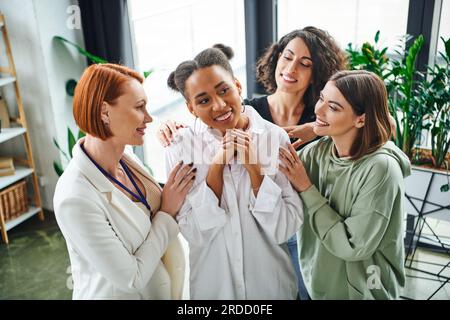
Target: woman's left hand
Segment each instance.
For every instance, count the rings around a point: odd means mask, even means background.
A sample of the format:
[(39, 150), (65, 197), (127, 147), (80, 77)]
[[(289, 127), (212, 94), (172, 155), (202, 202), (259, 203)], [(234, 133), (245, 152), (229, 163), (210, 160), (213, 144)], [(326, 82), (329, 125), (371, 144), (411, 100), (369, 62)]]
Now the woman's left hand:
[(236, 151), (236, 155), (239, 160), (244, 166), (247, 170), (249, 166), (253, 165), (257, 165), (257, 159), (254, 145), (250, 134), (241, 130), (237, 129), (233, 129), (226, 133), (228, 134), (225, 137), (225, 143), (230, 142), (232, 143), (235, 151)]
[(279, 170), (284, 173), (293, 186), (298, 192), (302, 192), (307, 190), (312, 184), (307, 174), (302, 162), (291, 144), (289, 144), (288, 149), (280, 146), (280, 159), (284, 167), (280, 165)]
[(256, 149), (254, 145), (250, 134), (241, 130), (235, 129), (230, 130), (225, 140), (233, 142), (234, 149), (237, 153), (236, 155), (241, 163), (249, 174), (253, 192), (256, 197), (260, 187), (263, 181), (264, 177), (262, 174), (261, 167), (258, 163), (256, 153)]

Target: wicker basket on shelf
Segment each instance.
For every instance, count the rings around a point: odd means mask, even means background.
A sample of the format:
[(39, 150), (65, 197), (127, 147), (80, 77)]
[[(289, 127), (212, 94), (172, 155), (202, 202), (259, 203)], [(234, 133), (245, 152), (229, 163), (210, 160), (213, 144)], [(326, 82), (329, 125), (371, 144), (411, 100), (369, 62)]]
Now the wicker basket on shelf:
[(25, 180), (22, 180), (0, 191), (0, 202), (1, 210), (3, 213), (5, 221), (8, 221), (15, 218), (28, 211), (27, 189)]

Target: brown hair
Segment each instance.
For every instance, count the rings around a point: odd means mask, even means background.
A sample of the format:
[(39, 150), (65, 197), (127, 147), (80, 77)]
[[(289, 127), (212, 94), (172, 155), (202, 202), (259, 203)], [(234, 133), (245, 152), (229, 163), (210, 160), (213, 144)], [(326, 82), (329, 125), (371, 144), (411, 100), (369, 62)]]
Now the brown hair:
[(134, 78), (142, 84), (144, 80), (140, 74), (133, 70), (121, 65), (113, 64), (95, 64), (88, 67), (84, 72), (75, 88), (73, 106), (73, 115), (78, 126), (82, 131), (98, 138), (105, 140), (112, 135), (111, 131), (104, 125), (101, 119), (101, 108), (103, 101), (113, 105), (116, 99), (123, 94), (123, 84)]
[(340, 48), (332, 37), (325, 31), (315, 27), (309, 26), (302, 29), (292, 31), (284, 36), (277, 42), (267, 49), (263, 55), (258, 61), (256, 67), (256, 74), (257, 81), (263, 85), (267, 93), (271, 94), (275, 92), (277, 88), (275, 71), (279, 57), (289, 42), (297, 37), (303, 40), (311, 53), (312, 63), (312, 83), (305, 93), (303, 100), (306, 106), (314, 106), (317, 101), (321, 91), (331, 75), (340, 70), (346, 69), (346, 57), (344, 52)]
[(333, 75), (330, 79), (338, 89), (351, 106), (355, 114), (359, 116), (365, 114), (364, 126), (360, 130), (351, 148), (350, 153), (353, 159), (355, 160), (375, 151), (387, 142), (391, 134), (391, 125), (389, 119), (387, 92), (384, 82), (375, 73), (367, 71), (354, 70), (352, 71), (341, 71)]

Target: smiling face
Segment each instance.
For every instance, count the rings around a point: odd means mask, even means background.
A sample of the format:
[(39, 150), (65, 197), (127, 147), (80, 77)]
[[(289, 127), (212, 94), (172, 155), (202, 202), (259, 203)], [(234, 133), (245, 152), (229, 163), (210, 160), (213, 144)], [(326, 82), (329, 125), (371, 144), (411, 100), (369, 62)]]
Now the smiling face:
[(300, 38), (296, 37), (289, 42), (279, 56), (275, 72), (275, 78), (278, 90), (291, 93), (295, 93), (304, 91), (308, 88), (312, 81), (312, 70), (313, 66), (310, 52), (304, 41)]
[(104, 123), (108, 123), (109, 128), (113, 135), (111, 139), (121, 144), (130, 145), (142, 145), (144, 141), (144, 136), (147, 122), (149, 124), (152, 120), (146, 109), (147, 98), (145, 92), (141, 83), (134, 79), (131, 79), (122, 85), (123, 94), (116, 99), (113, 104), (109, 104), (103, 101), (102, 108), (102, 120)]
[(240, 96), (242, 88), (238, 80), (233, 77), (228, 71), (217, 65), (207, 67), (196, 70), (186, 81), (185, 92), (187, 101), (187, 105), (191, 113), (200, 118), (207, 126), (220, 130), (223, 134), (228, 129), (232, 129), (238, 127), (243, 120), (241, 116), (241, 100)]
[(354, 140), (359, 129), (364, 126), (365, 115), (363, 114), (359, 116), (355, 114), (352, 107), (332, 81), (329, 81), (321, 92), (320, 97), (315, 107), (316, 121), (314, 128), (315, 133), (320, 136), (329, 136), (333, 138), (346, 138), (353, 141)]

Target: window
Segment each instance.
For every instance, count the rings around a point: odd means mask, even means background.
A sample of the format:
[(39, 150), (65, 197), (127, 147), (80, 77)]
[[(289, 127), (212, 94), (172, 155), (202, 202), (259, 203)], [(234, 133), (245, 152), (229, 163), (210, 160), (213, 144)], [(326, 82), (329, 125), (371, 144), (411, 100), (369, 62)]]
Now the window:
[[(441, 37), (447, 40), (450, 38), (450, 0), (443, 0), (442, 3), (441, 14), (440, 19), (439, 32), (438, 41), (437, 52), (440, 52), (445, 53), (444, 43), (441, 39)], [(438, 62), (439, 61), (439, 57), (437, 57)]]
[(143, 71), (150, 69), (154, 70), (146, 80), (144, 85), (148, 98), (148, 109), (154, 120), (152, 124), (148, 126), (144, 148), (144, 155), (145, 161), (151, 168), (155, 178), (159, 181), (165, 181), (166, 177), (164, 163), (164, 149), (155, 138), (155, 131), (163, 121), (171, 119), (192, 125), (194, 118), (190, 115), (180, 94), (172, 92), (165, 84), (168, 76), (180, 62), (191, 59), (200, 51), (217, 43), (222, 43), (233, 48), (235, 55), (231, 62), (236, 76), (244, 86), (243, 91), (244, 98), (246, 93), (245, 60), (245, 36), (244, 13), (244, 0), (232, 0), (228, 1), (214, 0), (173, 0), (169, 1), (157, 0), (129, 0), (130, 20), (134, 43), (134, 52), (136, 69)]
[(301, 0), (278, 0), (278, 38), (291, 31), (311, 25), (328, 31), (342, 47), (344, 50), (349, 42), (360, 45), (366, 41), (373, 42), (376, 31), (380, 30), (380, 46), (387, 46), (393, 51), (399, 44), (400, 37), (406, 34), (407, 28), (407, 21), (409, 0), (380, 0), (376, 1), (368, 0), (347, 0), (343, 1), (329, 0), (313, 1)]

